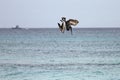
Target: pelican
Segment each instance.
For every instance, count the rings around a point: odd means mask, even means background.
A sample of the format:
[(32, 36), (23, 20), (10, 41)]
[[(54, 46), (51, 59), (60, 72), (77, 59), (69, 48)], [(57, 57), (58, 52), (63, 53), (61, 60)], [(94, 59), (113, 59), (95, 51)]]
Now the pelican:
[(59, 28), (62, 33), (64, 33), (65, 29), (68, 31), (71, 30), (71, 35), (72, 33), (72, 27), (70, 26), (75, 26), (80, 22), (78, 20), (74, 19), (70, 19), (66, 21), (66, 17), (62, 17), (62, 20), (59, 20), (62, 22), (61, 26), (59, 22), (58, 24)]

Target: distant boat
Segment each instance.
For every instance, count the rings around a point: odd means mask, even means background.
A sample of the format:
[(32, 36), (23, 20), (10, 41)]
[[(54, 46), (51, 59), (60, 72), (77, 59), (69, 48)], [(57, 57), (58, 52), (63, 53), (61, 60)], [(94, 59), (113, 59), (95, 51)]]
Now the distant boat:
[(15, 25), (17, 26), (12, 28), (13, 29), (23, 29), (18, 26), (20, 25)]

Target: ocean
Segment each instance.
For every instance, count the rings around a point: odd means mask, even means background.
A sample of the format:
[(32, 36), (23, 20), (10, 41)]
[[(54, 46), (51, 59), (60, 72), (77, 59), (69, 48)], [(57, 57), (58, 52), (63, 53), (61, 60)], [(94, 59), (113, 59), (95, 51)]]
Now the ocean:
[(2, 29), (1, 27), (0, 32), (0, 80), (120, 80), (120, 28), (74, 28), (73, 31), (73, 35), (71, 35), (71, 33), (67, 31), (65, 33), (61, 33), (58, 28), (45, 28), (17, 29)]

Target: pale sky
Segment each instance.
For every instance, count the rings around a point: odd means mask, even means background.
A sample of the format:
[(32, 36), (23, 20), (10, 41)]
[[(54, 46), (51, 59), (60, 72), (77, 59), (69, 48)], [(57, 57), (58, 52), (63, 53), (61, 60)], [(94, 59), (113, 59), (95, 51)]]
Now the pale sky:
[(120, 27), (120, 0), (0, 0), (0, 28), (10, 28), (15, 26), (18, 25), (21, 27), (26, 28), (31, 28), (29, 27), (37, 28), (35, 27), (42, 28), (46, 27), (51, 28), (53, 27), (58, 29), (57, 22), (60, 22), (61, 17), (64, 16), (68, 19), (72, 18), (75, 19), (79, 20), (79, 24), (75, 27), (81, 28), (80, 27), (116, 27)]

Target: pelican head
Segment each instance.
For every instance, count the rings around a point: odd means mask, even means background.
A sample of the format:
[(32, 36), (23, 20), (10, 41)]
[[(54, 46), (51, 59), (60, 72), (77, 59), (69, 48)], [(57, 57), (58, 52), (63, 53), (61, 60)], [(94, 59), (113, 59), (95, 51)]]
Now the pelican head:
[(65, 21), (66, 21), (66, 17), (62, 17), (62, 20)]

